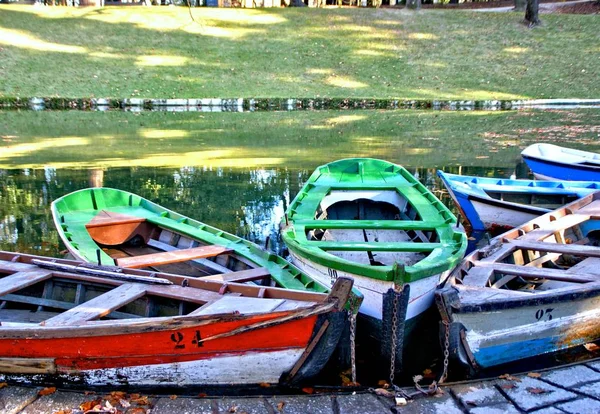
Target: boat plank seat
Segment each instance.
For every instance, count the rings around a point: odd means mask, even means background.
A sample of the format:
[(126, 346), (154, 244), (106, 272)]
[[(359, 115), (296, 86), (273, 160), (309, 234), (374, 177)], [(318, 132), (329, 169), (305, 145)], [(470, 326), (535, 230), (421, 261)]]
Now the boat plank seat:
[(506, 275), (516, 275), (525, 278), (536, 278), (563, 281), (575, 283), (581, 283), (600, 282), (600, 274), (586, 273), (577, 273), (577, 274), (566, 272), (565, 270), (514, 265), (510, 264), (500, 263), (478, 262), (476, 260), (475, 264), (479, 267), (485, 267)]
[(232, 272), (224, 274), (211, 275), (202, 277), (203, 280), (213, 280), (225, 282), (233, 282), (240, 283), (268, 278), (272, 274), (265, 268), (262, 267), (260, 268), (249, 269), (245, 270)]
[(567, 272), (572, 273), (597, 273), (600, 268), (600, 258), (596, 257), (587, 257), (585, 259), (568, 269)]
[(237, 297), (225, 296), (220, 299), (207, 304), (187, 315), (196, 316), (238, 312), (241, 314), (251, 314), (272, 312), (287, 300), (281, 299), (264, 299), (248, 297)]
[(468, 271), (467, 275), (463, 276), (463, 284), (465, 285), (479, 287), (488, 287), (493, 271), (492, 269), (485, 267), (473, 267)]
[[(149, 285), (145, 287), (148, 295), (155, 295), (168, 298), (203, 304), (214, 301), (219, 300), (224, 297), (224, 296), (216, 292), (200, 289), (189, 288), (181, 286), (173, 285), (163, 286), (165, 285)], [(227, 296), (240, 296), (240, 293), (227, 293)]]
[(430, 222), (407, 220), (300, 220), (295, 222), (295, 226), (303, 226), (307, 229), (379, 229), (402, 230), (408, 231), (411, 230), (434, 230), (446, 223), (441, 221), (437, 222)]
[(146, 221), (145, 218), (128, 215), (124, 214), (109, 212), (103, 210), (97, 214), (94, 218), (84, 226), (88, 229), (98, 227), (103, 227), (118, 224), (140, 223)]
[(518, 248), (539, 251), (551, 252), (556, 253), (585, 256), (590, 257), (600, 257), (600, 247), (575, 244), (552, 243), (521, 240), (517, 239), (510, 242), (510, 244)]
[(213, 245), (209, 246), (203, 246), (194, 248), (169, 251), (158, 253), (116, 259), (116, 264), (121, 267), (130, 268), (141, 268), (168, 264), (182, 262), (191, 260), (217, 256), (225, 253), (229, 253), (233, 250), (220, 246)]
[(114, 310), (119, 308), (145, 295), (148, 286), (140, 283), (126, 283), (115, 288), (92, 299), (43, 322), (44, 326), (63, 326), (76, 325), (80, 323), (104, 317)]
[(554, 221), (544, 224), (543, 228), (538, 228), (530, 231), (519, 239), (524, 240), (531, 240), (538, 241), (544, 239), (553, 235), (557, 232), (580, 224), (588, 220), (590, 217), (585, 214), (569, 214)]
[[(229, 273), (233, 271), (224, 266), (218, 264), (210, 260), (206, 259), (195, 259), (192, 261), (217, 273)], [(149, 239), (147, 242), (148, 246), (165, 251), (172, 251), (181, 249), (181, 247), (174, 246), (154, 239)], [(198, 245), (194, 246), (195, 241), (191, 240), (189, 245), (184, 248), (200, 247)]]
[(36, 268), (35, 270), (23, 271), (11, 274), (0, 279), (0, 296), (11, 293), (43, 281), (52, 277), (52, 271)]
[(416, 252), (425, 252), (432, 251), (443, 246), (441, 243), (426, 243), (404, 242), (390, 242), (386, 243), (372, 242), (350, 242), (328, 241), (310, 241), (308, 245), (326, 250), (353, 251), (393, 251)]
[(593, 219), (600, 219), (600, 200), (596, 200), (583, 207), (578, 210), (578, 213), (583, 214), (589, 215)]

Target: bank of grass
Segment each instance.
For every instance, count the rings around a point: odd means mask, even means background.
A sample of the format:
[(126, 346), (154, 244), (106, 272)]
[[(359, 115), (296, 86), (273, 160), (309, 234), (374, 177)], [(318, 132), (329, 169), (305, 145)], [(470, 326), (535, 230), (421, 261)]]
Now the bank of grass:
[(544, 26), (530, 30), (521, 24), (522, 14), (427, 10), (414, 13), (398, 9), (228, 9), (196, 8), (192, 10), (196, 22), (191, 20), (187, 9), (182, 7), (109, 7), (105, 9), (0, 5), (0, 97), (58, 96), (72, 98), (95, 97), (187, 98), (220, 97), (297, 97), (433, 99), (597, 98), (600, 90), (600, 38), (597, 15), (543, 15)]

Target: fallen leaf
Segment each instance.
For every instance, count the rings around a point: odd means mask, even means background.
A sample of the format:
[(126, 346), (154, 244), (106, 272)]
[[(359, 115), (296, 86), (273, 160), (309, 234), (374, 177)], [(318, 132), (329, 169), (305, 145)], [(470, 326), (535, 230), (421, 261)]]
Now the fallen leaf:
[(169, 398), (170, 400), (174, 400), (178, 398), (178, 396), (176, 395), (170, 395)]
[(583, 345), (587, 351), (591, 352), (595, 352), (599, 350), (600, 350), (600, 346), (595, 343), (587, 343)]
[(539, 378), (543, 375), (542, 374), (535, 372), (530, 372), (526, 375), (529, 377), (534, 378)]
[(285, 402), (279, 402), (277, 405), (277, 410), (280, 412), (282, 412), (285, 405)]
[(264, 382), (263, 382), (259, 384), (260, 387), (264, 388), (268, 388), (272, 385), (271, 384)]
[(132, 405), (127, 401), (128, 400), (123, 399), (119, 400), (120, 405), (124, 408), (128, 408)]
[(505, 374), (501, 375), (497, 378), (503, 379), (510, 380), (518, 382), (522, 382), (520, 381), (522, 380), (509, 374)]
[(389, 388), (390, 385), (389, 384), (386, 380), (379, 380), (378, 382), (378, 386), (386, 389)]
[(207, 397), (207, 393), (205, 393), (201, 392), (203, 393), (199, 393), (197, 396), (201, 398), (203, 398)]
[(515, 384), (511, 383), (505, 383), (507, 384), (503, 384), (502, 383), (501, 388), (506, 389), (511, 389), (515, 388)]
[(54, 393), (55, 391), (56, 393), (56, 387), (47, 387), (43, 389), (39, 391), (38, 390), (38, 395), (41, 396), (49, 395)]
[(136, 408), (131, 408), (127, 410), (126, 414), (146, 414), (147, 412), (147, 410), (145, 408), (141, 407), (134, 407)]
[(100, 398), (93, 400), (84, 402), (79, 405), (79, 407), (81, 410), (86, 411), (92, 410), (95, 406), (100, 405), (102, 400)]
[(549, 392), (548, 390), (536, 387), (530, 387), (526, 388), (527, 391), (533, 394), (541, 394)]
[(306, 387), (302, 388), (302, 391), (307, 394), (312, 394), (314, 393), (314, 389), (310, 387)]
[(53, 413), (51, 414), (72, 414), (72, 410), (71, 409), (67, 409), (65, 410), (53, 411)]
[(228, 409), (229, 414), (230, 413), (236, 413), (238, 408), (238, 406), (234, 406), (236, 405), (232, 406)]
[(383, 388), (378, 388), (374, 390), (376, 395), (382, 396), (390, 398), (395, 398), (395, 393), (391, 391), (389, 391)]
[(131, 404), (132, 403), (135, 403), (139, 405), (149, 405), (148, 396), (141, 396), (138, 398), (134, 399), (130, 399)]
[(0, 389), (1, 389), (8, 386), (9, 385), (5, 382), (1, 382), (3, 383), (0, 383)]

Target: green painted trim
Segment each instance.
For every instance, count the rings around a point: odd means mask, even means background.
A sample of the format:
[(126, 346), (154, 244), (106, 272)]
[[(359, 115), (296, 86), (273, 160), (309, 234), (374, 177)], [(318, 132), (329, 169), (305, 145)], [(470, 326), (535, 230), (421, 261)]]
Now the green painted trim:
[[(467, 239), (465, 234), (455, 230), (456, 218), (449, 209), (403, 167), (381, 160), (366, 158), (351, 158), (337, 161), (318, 167), (309, 178), (287, 210), (288, 225), (283, 229), (282, 236), (290, 251), (306, 259), (327, 267), (380, 280), (395, 281), (401, 279), (406, 283), (428, 277), (454, 268), (464, 256), (467, 246)], [(408, 200), (422, 220), (315, 220), (316, 211), (324, 197), (336, 190), (349, 191), (387, 190), (396, 192)], [(436, 243), (386, 243), (311, 241), (306, 238), (306, 232), (313, 229), (368, 229), (437, 231), (440, 241)], [(414, 265), (405, 267), (401, 275), (391, 266), (371, 266), (349, 261), (330, 254), (328, 250), (349, 251), (388, 251), (421, 252), (429, 253), (427, 257)]]

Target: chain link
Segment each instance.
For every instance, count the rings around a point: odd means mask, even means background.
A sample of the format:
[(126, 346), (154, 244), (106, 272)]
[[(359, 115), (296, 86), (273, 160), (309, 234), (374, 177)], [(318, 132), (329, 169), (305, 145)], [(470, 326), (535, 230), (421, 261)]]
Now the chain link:
[(356, 314), (352, 309), (349, 316), (350, 326), (350, 339), (351, 361), (352, 383), (355, 384), (357, 383), (356, 374), (356, 355), (355, 350), (356, 350), (355, 346), (356, 334)]
[(444, 326), (445, 330), (444, 339), (444, 348), (443, 355), (444, 353), (443, 369), (442, 374), (439, 380), (439, 384), (443, 383), (446, 380), (447, 376), (449, 360), (449, 344), (450, 326), (448, 321), (443, 321)]
[(391, 341), (391, 350), (390, 373), (390, 385), (394, 386), (395, 369), (396, 349), (398, 318), (398, 290), (394, 289), (393, 307), (392, 314), (392, 323), (391, 332), (392, 336)]

